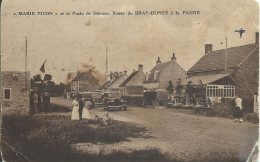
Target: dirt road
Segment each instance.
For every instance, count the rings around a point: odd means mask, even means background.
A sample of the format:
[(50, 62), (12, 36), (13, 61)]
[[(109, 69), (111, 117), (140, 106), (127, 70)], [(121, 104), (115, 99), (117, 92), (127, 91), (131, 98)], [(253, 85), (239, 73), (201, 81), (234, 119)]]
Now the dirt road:
[[(246, 122), (236, 123), (229, 119), (191, 115), (176, 112), (174, 109), (156, 109), (148, 108), (128, 107), (128, 111), (114, 111), (110, 112), (110, 115), (113, 119), (137, 123), (151, 129), (151, 134), (152, 138), (130, 138), (131, 142), (123, 142), (119, 145), (139, 149), (150, 147), (154, 147), (158, 148), (163, 152), (169, 153), (175, 156), (194, 156), (199, 154), (208, 155), (220, 154), (225, 153), (238, 154), (241, 160), (245, 160), (250, 153), (258, 137), (258, 125)], [(60, 98), (52, 98), (50, 102), (67, 106), (72, 106), (71, 101)], [(104, 113), (103, 108), (98, 108), (91, 110), (92, 118), (95, 114), (100, 115)], [(84, 145), (83, 143), (78, 145)]]

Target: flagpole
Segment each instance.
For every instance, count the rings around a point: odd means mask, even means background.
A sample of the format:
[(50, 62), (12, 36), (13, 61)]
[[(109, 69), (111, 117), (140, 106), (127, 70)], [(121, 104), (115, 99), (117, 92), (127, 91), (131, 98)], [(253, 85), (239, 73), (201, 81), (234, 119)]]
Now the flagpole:
[(26, 38), (26, 42), (25, 55), (25, 72), (27, 72), (27, 36)]
[(107, 56), (108, 48), (108, 44), (106, 47), (106, 65), (105, 78), (106, 82), (107, 81), (108, 75), (108, 60)]
[(226, 72), (229, 76), (234, 82), (235, 84), (235, 81), (231, 75), (231, 74), (228, 73), (227, 68), (227, 59), (228, 55), (227, 42), (227, 35), (225, 39), (226, 39), (226, 49), (225, 56), (226, 54), (225, 59), (225, 70)]
[(225, 69), (227, 72), (227, 36), (225, 37), (226, 43), (226, 49), (225, 56), (226, 54), (225, 61)]

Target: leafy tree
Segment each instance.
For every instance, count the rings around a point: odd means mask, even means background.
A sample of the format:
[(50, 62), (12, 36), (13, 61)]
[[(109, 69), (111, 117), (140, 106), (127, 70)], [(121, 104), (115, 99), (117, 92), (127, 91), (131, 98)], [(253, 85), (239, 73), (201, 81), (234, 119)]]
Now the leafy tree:
[(180, 77), (177, 82), (177, 84), (176, 88), (175, 88), (178, 95), (181, 95), (183, 87), (181, 81)]
[(41, 76), (42, 75), (38, 74), (34, 76), (33, 75), (32, 82), (41, 82), (42, 81)]
[(51, 81), (52, 79), (52, 75), (48, 74), (45, 74), (44, 77), (44, 81)]
[(190, 96), (192, 96), (193, 92), (194, 94), (194, 89), (192, 85), (192, 81), (189, 81), (187, 86), (186, 89), (186, 94)]
[(173, 93), (173, 85), (171, 80), (167, 83), (169, 84), (167, 88), (167, 90), (169, 93)]

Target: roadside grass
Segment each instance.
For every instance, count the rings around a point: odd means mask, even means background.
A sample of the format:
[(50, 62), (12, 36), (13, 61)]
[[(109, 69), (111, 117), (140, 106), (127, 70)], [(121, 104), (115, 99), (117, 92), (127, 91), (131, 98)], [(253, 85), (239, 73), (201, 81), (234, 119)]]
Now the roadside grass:
[(52, 113), (53, 112), (68, 112), (72, 111), (72, 106), (71, 108), (69, 107), (64, 106), (55, 104), (51, 104)]
[(136, 137), (141, 136), (147, 130), (145, 127), (137, 126), (136, 124), (116, 121), (113, 121), (111, 125), (105, 126), (97, 125), (94, 127), (86, 122), (82, 121), (71, 121), (69, 116), (56, 116), (52, 115), (38, 116), (34, 116), (30, 117), (11, 115), (13, 116), (2, 116), (2, 144), (1, 142), (4, 158), (7, 161), (13, 161), (7, 159), (15, 156), (14, 151), (11, 150), (9, 146), (16, 149), (16, 150), (34, 161), (59, 161), (59, 160), (63, 161), (67, 159), (72, 156), (71, 151), (72, 151), (70, 145), (74, 143), (85, 142), (95, 143), (99, 142), (108, 143), (112, 143), (127, 140), (128, 137)]
[[(236, 118), (234, 116), (235, 108), (234, 104), (232, 100), (225, 100), (225, 102), (219, 103), (217, 105), (216, 103), (214, 108), (195, 108), (191, 109), (183, 108), (172, 108), (176, 110), (173, 110), (182, 113), (193, 115), (198, 115), (203, 116), (214, 117), (227, 118), (232, 119)], [(244, 120), (255, 124), (259, 123), (259, 118), (257, 113), (252, 113), (244, 112)]]

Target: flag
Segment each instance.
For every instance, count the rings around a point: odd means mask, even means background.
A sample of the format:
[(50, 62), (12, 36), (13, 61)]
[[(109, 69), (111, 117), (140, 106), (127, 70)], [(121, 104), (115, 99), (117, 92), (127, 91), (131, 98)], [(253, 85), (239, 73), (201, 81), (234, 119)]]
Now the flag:
[(41, 72), (44, 73), (45, 73), (45, 64), (47, 60), (48, 59), (46, 59), (40, 69)]

